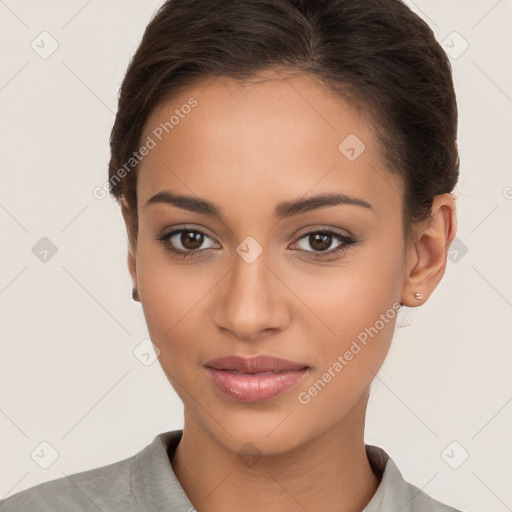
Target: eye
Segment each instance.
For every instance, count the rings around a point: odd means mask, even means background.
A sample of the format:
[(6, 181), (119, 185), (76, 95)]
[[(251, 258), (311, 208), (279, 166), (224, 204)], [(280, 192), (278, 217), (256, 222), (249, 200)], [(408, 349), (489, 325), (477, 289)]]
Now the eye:
[(213, 247), (202, 247), (206, 240), (213, 241), (208, 235), (200, 230), (188, 228), (183, 228), (181, 229), (174, 230), (169, 233), (157, 237), (157, 240), (163, 242), (166, 250), (182, 258), (191, 257), (195, 256), (195, 253), (207, 251)]
[[(307, 257), (311, 257), (315, 259), (327, 258), (345, 251), (351, 246), (357, 243), (355, 240), (345, 235), (333, 231), (325, 230), (320, 230), (307, 233), (300, 238), (294, 245), (299, 245), (299, 250), (306, 253), (309, 253)], [(311, 247), (313, 251), (306, 249), (307, 246)], [(339, 244), (332, 248), (333, 244), (337, 243)]]
[[(159, 236), (156, 238), (163, 243), (167, 251), (181, 258), (190, 258), (195, 257), (204, 252), (208, 253), (212, 249), (219, 248), (219, 245), (210, 237), (201, 230), (188, 228), (180, 228)], [(307, 253), (307, 257), (318, 260), (324, 258), (328, 258), (346, 251), (351, 246), (357, 243), (354, 239), (336, 232), (324, 229), (307, 233), (300, 237), (298, 241), (293, 244), (299, 246), (299, 251)], [(204, 243), (210, 240), (210, 245), (204, 248)], [(314, 250), (309, 250), (305, 247), (309, 245)]]

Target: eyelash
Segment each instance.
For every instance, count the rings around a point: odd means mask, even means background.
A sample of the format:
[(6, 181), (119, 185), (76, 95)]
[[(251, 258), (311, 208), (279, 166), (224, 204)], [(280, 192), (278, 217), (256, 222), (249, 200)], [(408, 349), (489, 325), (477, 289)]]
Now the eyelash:
[[(337, 248), (327, 251), (319, 252), (299, 250), (308, 254), (308, 258), (315, 260), (319, 260), (336, 255), (341, 254), (357, 243), (354, 239), (336, 232), (324, 229), (320, 229), (306, 233), (297, 240), (299, 241), (314, 234), (332, 235), (334, 239), (342, 243)], [(195, 257), (195, 254), (204, 251), (208, 251), (213, 249), (200, 249), (192, 251), (183, 251), (171, 245), (170, 240), (173, 236), (184, 232), (193, 233), (198, 233), (210, 238), (208, 235), (199, 229), (182, 228), (173, 231), (169, 233), (158, 236), (156, 239), (164, 244), (166, 250), (178, 257), (183, 259)]]

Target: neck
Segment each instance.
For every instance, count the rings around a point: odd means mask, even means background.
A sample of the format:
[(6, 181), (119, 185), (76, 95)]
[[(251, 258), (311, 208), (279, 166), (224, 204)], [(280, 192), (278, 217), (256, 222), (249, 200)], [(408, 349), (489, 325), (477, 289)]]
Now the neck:
[(308, 511), (361, 512), (375, 494), (381, 479), (373, 473), (366, 455), (363, 433), (367, 398), (366, 394), (354, 407), (346, 417), (306, 443), (284, 453), (243, 458), (224, 447), (213, 438), (185, 411), (185, 424), (182, 438), (171, 461), (174, 472), (194, 507), (201, 512), (227, 512), (243, 510), (249, 512), (271, 509), (277, 512)]

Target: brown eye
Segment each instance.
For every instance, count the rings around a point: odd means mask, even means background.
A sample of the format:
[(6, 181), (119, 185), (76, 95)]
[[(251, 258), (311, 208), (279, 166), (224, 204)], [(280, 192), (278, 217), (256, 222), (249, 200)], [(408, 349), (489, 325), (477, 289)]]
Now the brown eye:
[(192, 250), (196, 250), (200, 248), (204, 240), (204, 234), (200, 232), (192, 231), (182, 231), (179, 239), (181, 244), (185, 249)]
[[(181, 228), (160, 236), (156, 238), (163, 243), (167, 251), (177, 256), (184, 257), (193, 257), (200, 253), (208, 252), (215, 244), (211, 238), (202, 231), (188, 228), (188, 229)], [(204, 244), (209, 240), (211, 245), (204, 247)]]
[(333, 236), (328, 234), (320, 233), (309, 234), (308, 242), (313, 249), (321, 251), (328, 250), (332, 242)]
[(355, 245), (357, 242), (351, 238), (336, 232), (325, 230), (321, 230), (319, 231), (311, 232), (304, 235), (295, 243), (300, 251), (306, 254), (314, 259), (327, 258), (346, 251), (349, 247)]

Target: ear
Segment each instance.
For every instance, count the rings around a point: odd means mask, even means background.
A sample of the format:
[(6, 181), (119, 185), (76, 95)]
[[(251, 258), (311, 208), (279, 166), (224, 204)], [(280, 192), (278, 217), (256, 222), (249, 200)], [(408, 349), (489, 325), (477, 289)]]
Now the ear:
[(129, 206), (128, 203), (123, 196), (120, 202), (121, 206), (121, 210), (128, 235), (128, 244), (127, 265), (132, 281), (132, 290), (133, 288), (132, 298), (136, 301), (140, 301), (138, 294), (137, 287), (136, 260), (136, 245), (131, 236), (131, 232), (130, 228), (133, 224), (133, 212)]
[[(447, 193), (435, 196), (429, 219), (422, 221), (415, 226), (412, 242), (406, 249), (406, 265), (401, 300), (402, 304), (411, 307), (423, 304), (433, 292), (439, 283), (445, 272), (449, 247), (455, 236), (457, 225), (455, 201), (451, 195)], [(421, 294), (418, 300), (416, 296), (417, 292)]]

